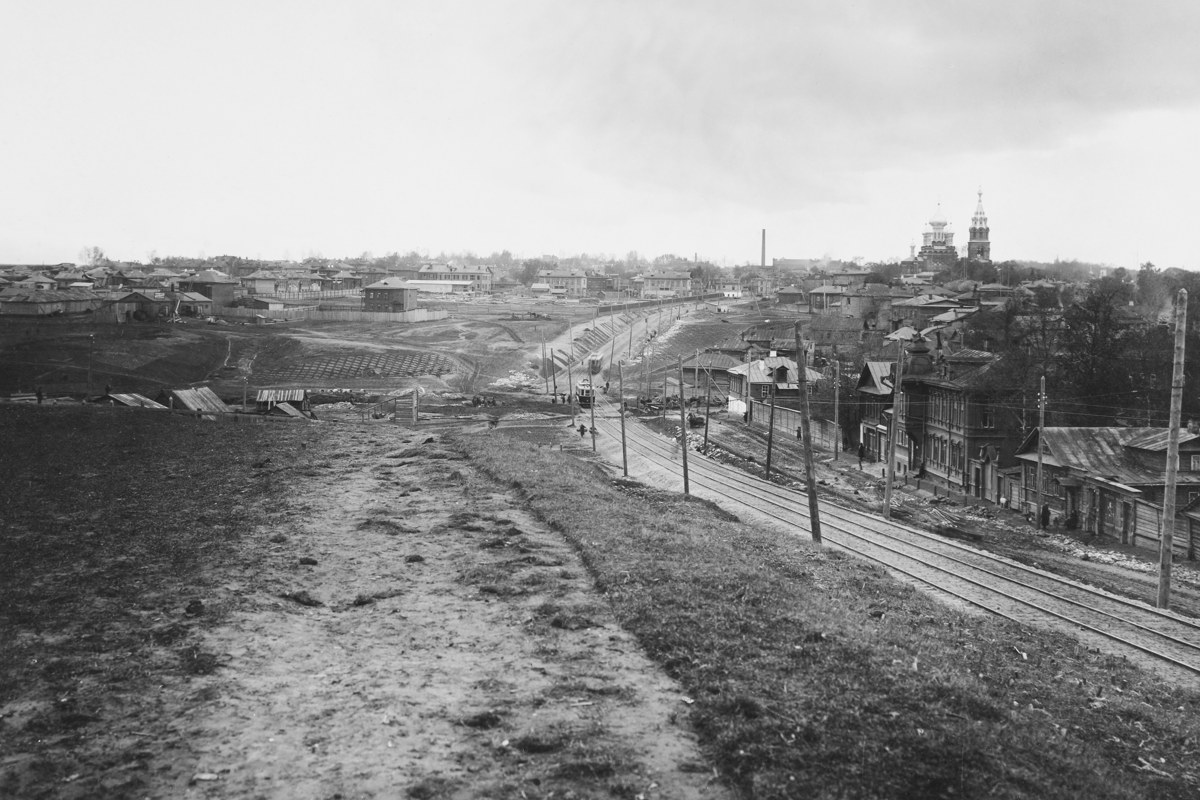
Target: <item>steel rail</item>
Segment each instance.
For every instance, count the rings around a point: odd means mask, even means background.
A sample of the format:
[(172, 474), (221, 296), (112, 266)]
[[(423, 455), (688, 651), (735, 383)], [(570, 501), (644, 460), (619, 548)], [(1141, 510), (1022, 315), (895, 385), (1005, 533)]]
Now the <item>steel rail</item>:
[[(948, 541), (910, 526), (886, 523), (866, 513), (829, 503), (824, 509), (837, 511), (829, 516), (837, 523), (829, 526), (832, 531), (863, 543), (857, 548), (844, 541), (832, 541), (838, 546), (883, 565), (946, 594), (1010, 620), (1024, 622), (986, 602), (955, 591), (929, 578), (862, 551), (864, 546), (919, 563), (922, 567), (977, 587), (1023, 607), (1029, 608), (1193, 673), (1200, 674), (1200, 665), (1154, 649), (1106, 629), (1004, 591), (999, 588), (848, 529), (846, 524), (853, 524), (878, 536), (898, 541), (908, 548), (954, 563), (1033, 593), (1043, 595), (1057, 602), (1080, 608), (1093, 615), (1112, 620), (1143, 635), (1188, 652), (1200, 652), (1199, 644), (1026, 582), (912, 541), (895, 540), (891, 533), (902, 532), (918, 539), (936, 541), (941, 549), (961, 550), (986, 563), (999, 564), (1018, 573), (1026, 573), (1059, 587), (1174, 624), (1188, 631), (1200, 633), (1200, 626), (1174, 615), (981, 551)], [(805, 529), (796, 520), (804, 518), (805, 492), (787, 490), (707, 458), (703, 460), (704, 469), (693, 471), (693, 484), (731, 502), (747, 505), (729, 490), (731, 482), (760, 500), (789, 513), (787, 518), (755, 505), (754, 510), (791, 527)], [(668, 443), (658, 437), (635, 436), (626, 438), (640, 454), (658, 463), (672, 463), (667, 453)], [(612, 432), (611, 419), (605, 418), (596, 422)]]

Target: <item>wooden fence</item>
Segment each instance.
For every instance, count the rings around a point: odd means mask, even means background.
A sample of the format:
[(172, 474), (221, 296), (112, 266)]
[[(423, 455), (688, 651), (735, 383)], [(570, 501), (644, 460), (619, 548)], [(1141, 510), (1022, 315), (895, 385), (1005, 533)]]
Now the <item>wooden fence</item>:
[(242, 319), (251, 319), (262, 318), (274, 320), (300, 320), (350, 322), (424, 322), (444, 319), (449, 315), (446, 310), (421, 308), (406, 312), (371, 312), (355, 310), (336, 311), (330, 310), (320, 310), (310, 307), (300, 309), (270, 310), (235, 308), (223, 308), (215, 313), (220, 317)]
[[(831, 452), (839, 441), (837, 427), (833, 421), (810, 418), (810, 431), (814, 446)], [(775, 410), (774, 423), (776, 435), (784, 435), (797, 438), (797, 432), (800, 428), (802, 416), (798, 410), (783, 407), (777, 404)], [(767, 429), (771, 415), (770, 404), (755, 400), (750, 400), (749, 422), (756, 427)]]

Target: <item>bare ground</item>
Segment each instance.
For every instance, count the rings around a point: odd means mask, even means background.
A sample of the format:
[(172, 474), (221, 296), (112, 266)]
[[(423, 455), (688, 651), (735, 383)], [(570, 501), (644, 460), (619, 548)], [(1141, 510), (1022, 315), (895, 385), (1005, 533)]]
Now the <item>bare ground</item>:
[(202, 649), (217, 655), (221, 668), (193, 682), (177, 723), (188, 735), (190, 758), (163, 751), (155, 760), (151, 796), (174, 797), (520, 797), (576, 796), (721, 797), (686, 730), (688, 701), (643, 655), (592, 588), (585, 570), (560, 536), (532, 519), (509, 494), (485, 480), (439, 442), (383, 426), (347, 432), (337, 471), (325, 467), (296, 487), (300, 501), (249, 540), (265, 569), (251, 571), (230, 565), (207, 602), (232, 609), (225, 622), (207, 631)]

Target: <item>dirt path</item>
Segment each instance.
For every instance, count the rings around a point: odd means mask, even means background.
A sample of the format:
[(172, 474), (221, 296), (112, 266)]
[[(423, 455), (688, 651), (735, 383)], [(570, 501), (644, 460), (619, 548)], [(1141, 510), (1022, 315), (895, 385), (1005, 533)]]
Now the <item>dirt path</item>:
[(628, 797), (665, 798), (722, 797), (686, 730), (688, 700), (644, 658), (634, 640), (617, 626), (572, 549), (436, 438), (393, 428), (348, 428), (340, 450), (313, 455), (313, 464), (287, 466), (297, 477), (299, 502), (250, 545), (265, 551), (263, 572), (231, 571), (210, 603), (232, 607), (228, 622), (210, 630), (203, 648), (220, 655), (222, 669), (193, 683), (194, 706), (176, 712), (199, 759), (162, 760), (153, 797)]

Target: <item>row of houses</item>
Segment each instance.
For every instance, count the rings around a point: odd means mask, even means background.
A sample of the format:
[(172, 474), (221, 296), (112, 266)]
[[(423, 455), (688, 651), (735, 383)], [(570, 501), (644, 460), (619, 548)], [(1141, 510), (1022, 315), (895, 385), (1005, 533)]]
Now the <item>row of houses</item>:
[[(1104, 427), (1038, 428), (1023, 406), (1008, 394), (996, 372), (1001, 366), (994, 354), (976, 350), (934, 350), (919, 336), (907, 344), (898, 403), (895, 389), (896, 361), (866, 361), (855, 386), (859, 402), (858, 436), (867, 459), (886, 467), (892, 432), (897, 432), (894, 453), (897, 475), (920, 477), (966, 495), (1035, 515), (1039, 501), (1060, 524), (1113, 538), (1125, 544), (1156, 547), (1166, 490), (1166, 428)], [(1195, 534), (1200, 531), (1200, 429), (1193, 425), (1180, 435), (1180, 465), (1176, 494), (1178, 549), (1189, 558), (1195, 558)]]

